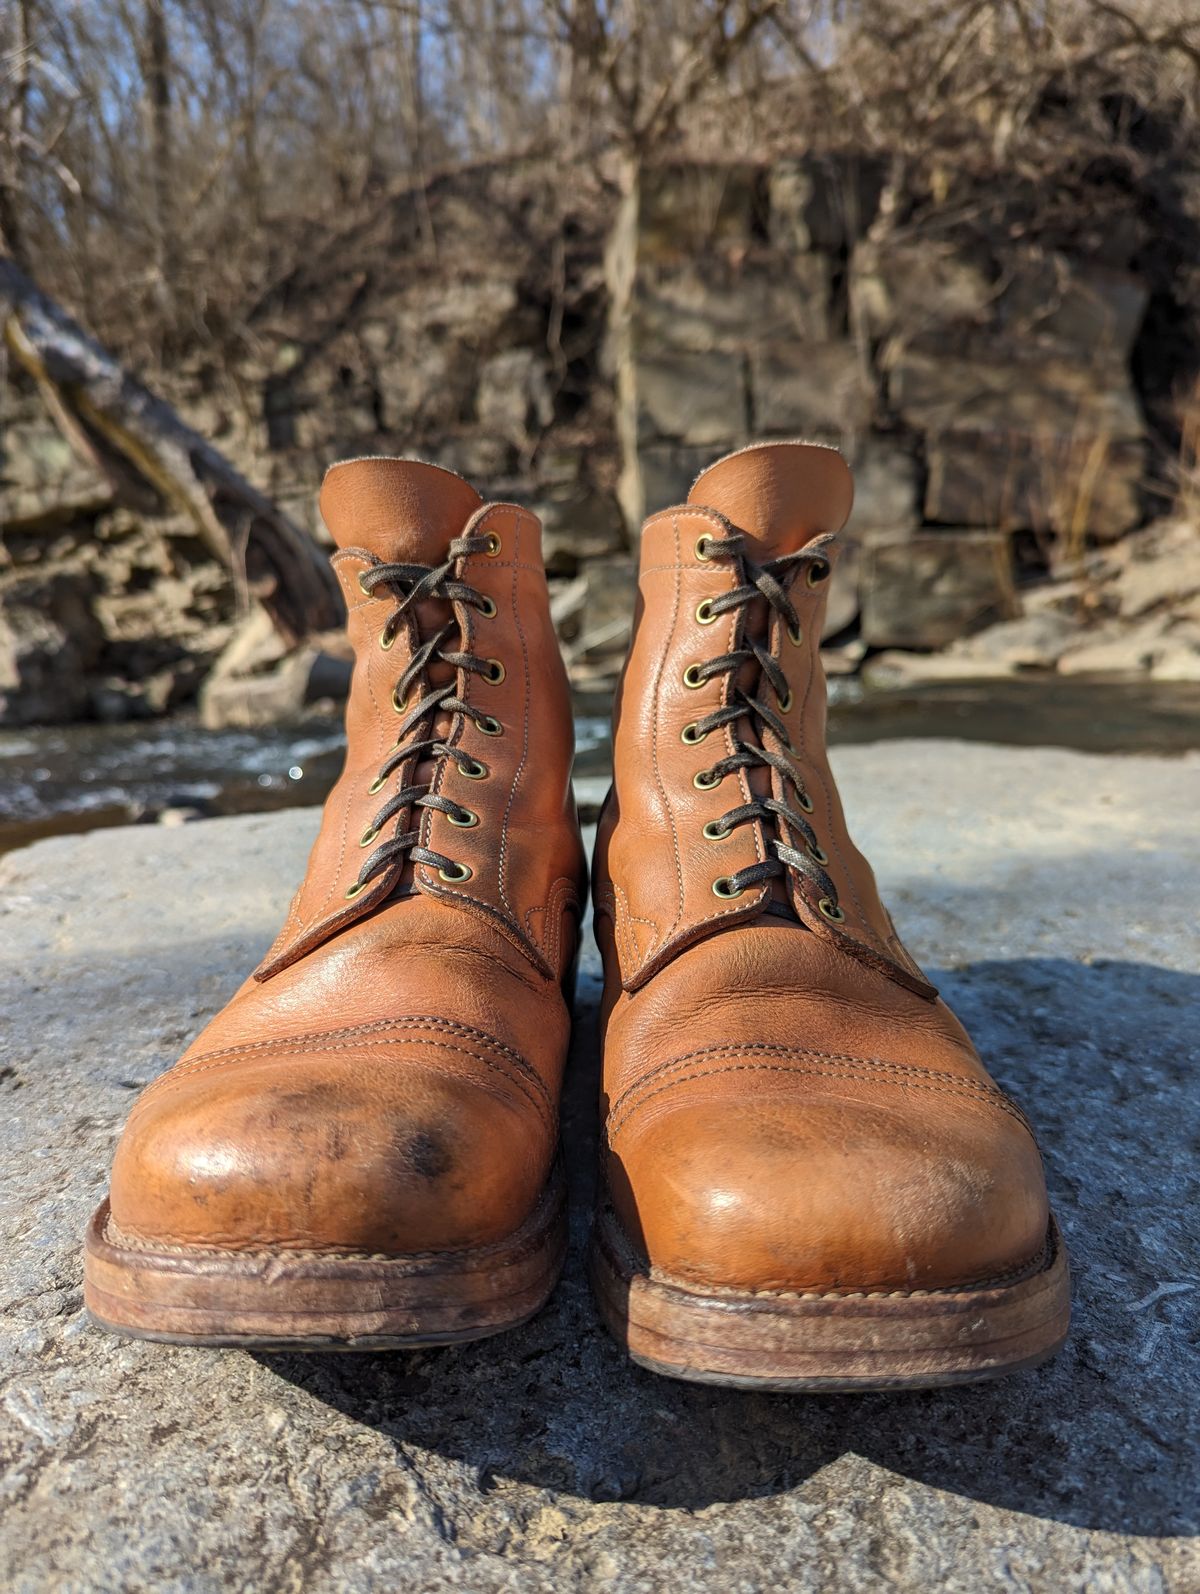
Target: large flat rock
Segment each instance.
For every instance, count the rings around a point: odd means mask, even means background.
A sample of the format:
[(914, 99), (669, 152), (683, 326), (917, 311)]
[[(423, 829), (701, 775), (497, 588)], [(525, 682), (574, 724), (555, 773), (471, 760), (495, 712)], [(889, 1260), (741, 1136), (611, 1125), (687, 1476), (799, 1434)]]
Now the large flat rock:
[(859, 837), (874, 862), (901, 929), (1041, 1130), (1052, 1194), (1075, 1263), (1076, 1315), (1068, 1348), (1048, 1367), (989, 1386), (920, 1394), (820, 1397), (752, 1395), (669, 1382), (630, 1366), (598, 1326), (580, 1273), (595, 1148), (595, 957), (583, 982), (564, 1124), (574, 1192), (574, 1250), (551, 1306), (528, 1328), (489, 1343), (408, 1355), (340, 1357), (179, 1350), (106, 1338), (82, 1316), (79, 1234), (105, 1183), (112, 1143), (137, 1090), (170, 1062), (271, 940), (316, 825), (313, 811), (53, 839), (9, 856), (0, 871), (3, 1135), (0, 1239), (0, 1585), (18, 1590), (714, 1589), (1195, 1591), (1200, 1586), (1197, 1307), (1197, 906), (1200, 761), (1112, 758), (939, 742), (843, 747), (834, 757)]

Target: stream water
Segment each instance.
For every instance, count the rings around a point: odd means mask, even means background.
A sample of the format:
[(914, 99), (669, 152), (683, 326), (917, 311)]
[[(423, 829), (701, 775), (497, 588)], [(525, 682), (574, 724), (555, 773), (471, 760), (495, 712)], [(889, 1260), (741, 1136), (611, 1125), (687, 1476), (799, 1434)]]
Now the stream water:
[[(207, 731), (185, 715), (161, 721), (0, 731), (0, 853), (46, 836), (116, 825), (268, 810), (321, 803), (339, 772), (342, 755), (341, 719), (314, 716), (260, 730)], [(1200, 747), (1200, 683), (1021, 679), (928, 685), (912, 690), (863, 690), (857, 682), (831, 682), (830, 738), (834, 742), (865, 742), (898, 737), (949, 737), (1021, 745), (1053, 745), (1093, 752), (1181, 754)], [(594, 791), (609, 765), (608, 703), (584, 699), (578, 703), (576, 771)]]

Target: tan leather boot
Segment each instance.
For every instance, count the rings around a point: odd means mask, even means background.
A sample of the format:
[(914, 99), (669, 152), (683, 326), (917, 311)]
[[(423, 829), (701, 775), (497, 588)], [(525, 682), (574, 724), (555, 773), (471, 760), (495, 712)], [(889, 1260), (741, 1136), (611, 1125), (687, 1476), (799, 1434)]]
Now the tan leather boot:
[(374, 1347), (455, 1341), (491, 1334), (529, 1318), (550, 1294), (566, 1245), (562, 1185), (556, 1158), (560, 1086), (571, 1021), (563, 987), (575, 957), (585, 869), (570, 783), (572, 743), (568, 686), (551, 625), (537, 519), (511, 504), (485, 504), (463, 479), (433, 466), (398, 460), (360, 460), (333, 467), (320, 495), (357, 658), (347, 713), (347, 758), (285, 925), (264, 961), (173, 1068), (141, 1094), (117, 1148), (109, 1198), (95, 1215), (87, 1238), (86, 1300), (94, 1319), (118, 1332), (174, 1341)]
[(819, 446), (774, 443), (734, 453), (701, 475), (686, 505), (651, 517), (642, 536), (639, 610), (615, 716), (615, 784), (601, 821), (595, 868), (596, 922), (606, 973), (603, 1025), (604, 1184), (592, 1248), (592, 1280), (606, 1321), (642, 1365), (683, 1378), (762, 1387), (846, 1389), (964, 1382), (1036, 1363), (1061, 1344), (1068, 1321), (1068, 1266), (1048, 1209), (1040, 1155), (1024, 1115), (992, 1082), (963, 1030), (898, 940), (867, 863), (851, 843), (825, 753), (825, 686), (818, 648), (836, 534), (850, 513), (853, 482), (839, 453)]

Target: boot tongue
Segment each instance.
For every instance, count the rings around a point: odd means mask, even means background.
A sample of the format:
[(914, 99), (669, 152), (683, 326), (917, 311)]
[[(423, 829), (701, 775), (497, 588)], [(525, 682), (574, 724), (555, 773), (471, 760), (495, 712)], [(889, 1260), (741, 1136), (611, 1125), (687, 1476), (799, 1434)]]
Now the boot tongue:
[(334, 464), (326, 474), (320, 496), (320, 513), (339, 548), (362, 548), (383, 561), (437, 565), (445, 559), (447, 546), (484, 501), (464, 479), (440, 467), (417, 461), (388, 458), (369, 458)]
[(848, 519), (853, 499), (853, 482), (848, 466), (838, 450), (824, 445), (780, 442), (753, 446), (724, 457), (701, 474), (689, 493), (688, 504), (716, 510), (748, 536), (747, 553), (756, 563), (796, 551), (821, 532), (837, 533)]
[[(325, 475), (319, 501), (322, 517), (339, 547), (361, 549), (386, 563), (438, 566), (446, 559), (448, 546), (484, 502), (463, 478), (439, 467), (418, 461), (390, 458), (367, 458), (334, 464)], [(449, 602), (435, 599), (420, 602), (412, 612), (421, 638), (429, 638), (454, 617)], [(425, 682), (434, 688), (455, 680), (455, 668), (435, 657), (425, 669)], [(440, 710), (419, 734), (446, 739), (452, 728), (452, 715)], [(436, 773), (436, 760), (427, 758), (409, 770), (409, 778), (414, 785), (430, 785)], [(411, 881), (411, 868), (407, 866), (396, 889), (407, 890)]]

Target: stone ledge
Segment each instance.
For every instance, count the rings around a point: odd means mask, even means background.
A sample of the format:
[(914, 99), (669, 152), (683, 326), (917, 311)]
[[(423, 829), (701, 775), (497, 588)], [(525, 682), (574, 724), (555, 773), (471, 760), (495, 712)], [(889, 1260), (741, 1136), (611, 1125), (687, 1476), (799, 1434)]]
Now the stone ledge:
[(360, 1359), (190, 1351), (110, 1340), (87, 1327), (80, 1310), (79, 1232), (105, 1184), (112, 1143), (139, 1087), (173, 1059), (273, 937), (316, 825), (316, 810), (60, 838), (11, 854), (0, 867), (3, 1187), (0, 1585), (17, 1589), (238, 1588), (548, 1590), (730, 1589), (1164, 1591), (1181, 1594), (1197, 1584), (1200, 1434), (1187, 1418), (1197, 1395), (1196, 1013), (1198, 1006), (1194, 800), (1200, 761), (1109, 757), (929, 741), (834, 749), (852, 821), (905, 935), (1037, 1125), (1076, 1274), (1075, 1324), (1067, 1350), (1047, 1368), (990, 1386), (909, 1396), (784, 1398), (679, 1385), (631, 1368), (598, 1326), (580, 1272), (595, 1151), (596, 962), (589, 942), (564, 1118), (573, 1195), (573, 1254), (548, 1311), (516, 1334), (462, 1349)]

